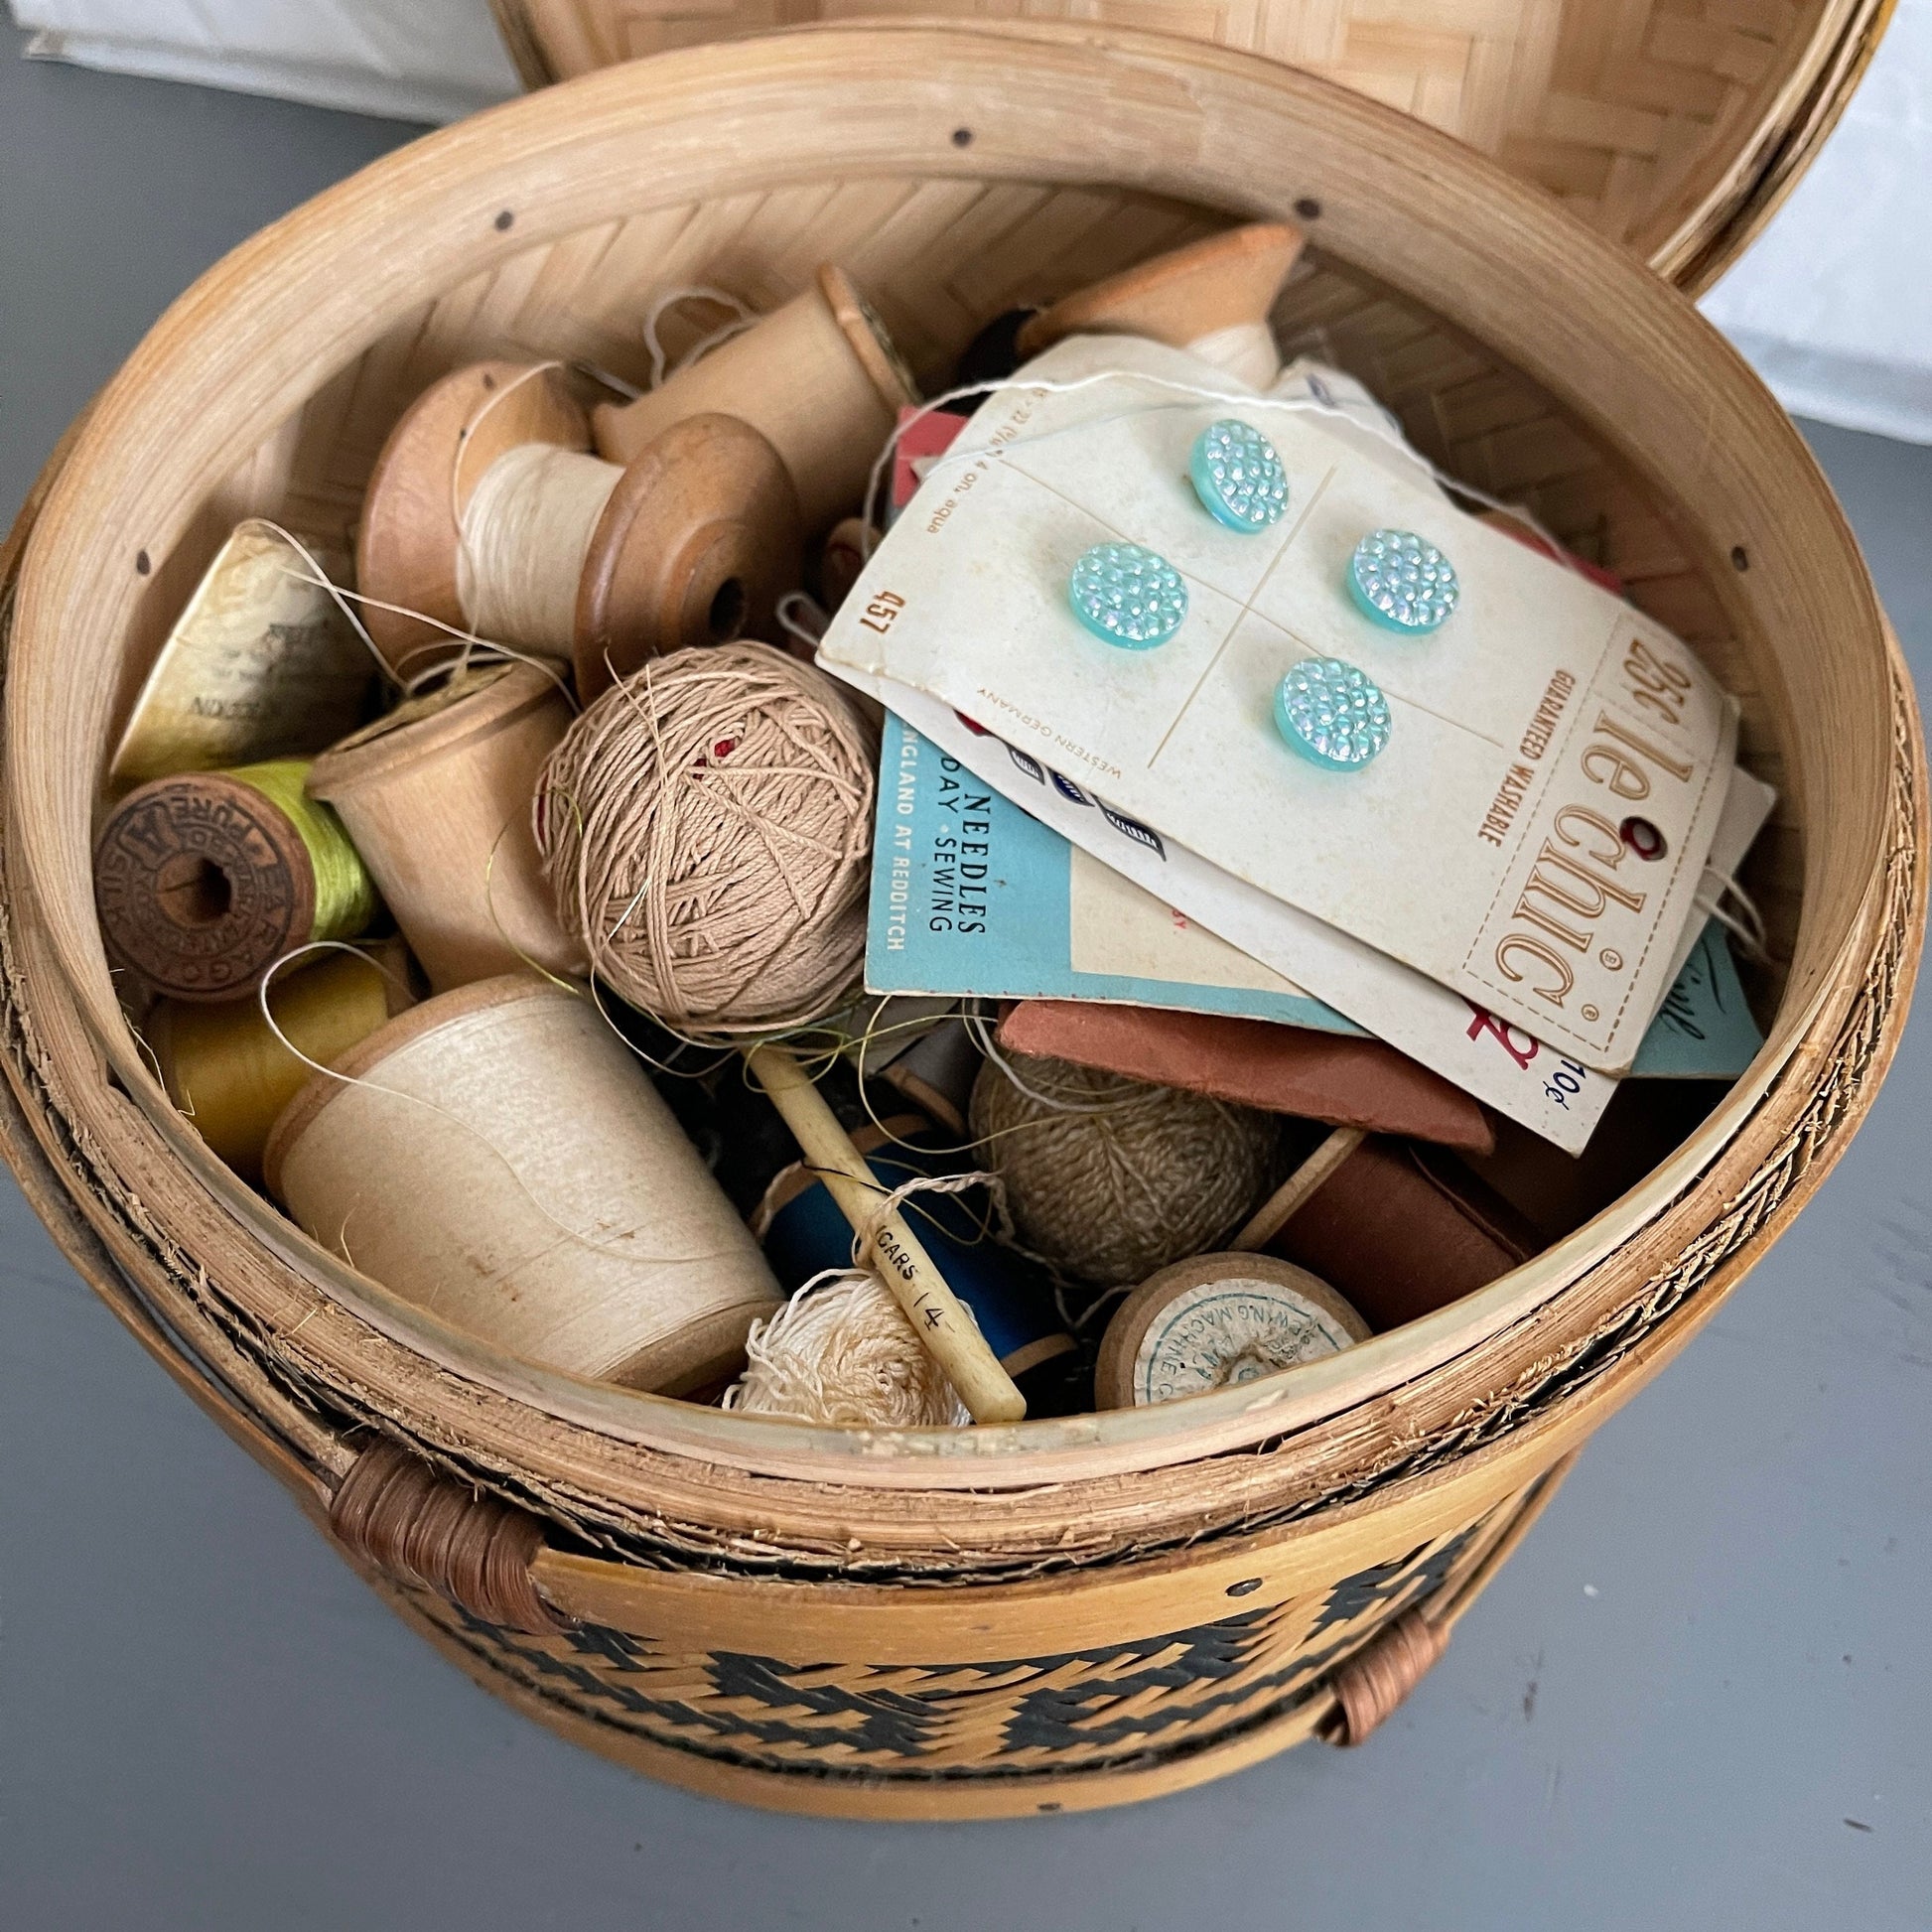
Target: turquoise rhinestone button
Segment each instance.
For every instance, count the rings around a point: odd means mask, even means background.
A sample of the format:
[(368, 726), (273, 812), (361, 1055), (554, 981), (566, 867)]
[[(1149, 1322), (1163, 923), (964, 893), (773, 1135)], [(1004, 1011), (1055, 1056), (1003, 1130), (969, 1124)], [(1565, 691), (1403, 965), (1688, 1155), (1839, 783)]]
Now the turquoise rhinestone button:
[(1090, 548), (1076, 562), (1069, 584), (1069, 599), (1074, 613), (1089, 631), (1106, 642), (1132, 649), (1148, 649), (1165, 642), (1179, 628), (1188, 609), (1187, 589), (1178, 573), (1155, 552), (1133, 543), (1109, 542)]
[(1198, 437), (1190, 454), (1189, 478), (1202, 504), (1218, 522), (1237, 532), (1255, 534), (1276, 523), (1285, 512), (1288, 493), (1287, 476), (1274, 446), (1254, 428), (1238, 419), (1221, 419), (1208, 426)]
[(1361, 539), (1351, 557), (1347, 575), (1348, 587), (1358, 607), (1375, 622), (1400, 633), (1418, 635), (1436, 630), (1454, 610), (1460, 593), (1456, 573), (1441, 551), (1412, 532), (1380, 528)]
[(1289, 745), (1317, 764), (1336, 770), (1355, 770), (1377, 756), (1389, 742), (1392, 726), (1390, 710), (1381, 689), (1359, 669), (1337, 658), (1316, 658), (1298, 663), (1283, 677), (1276, 691), (1274, 710), (1278, 728)]

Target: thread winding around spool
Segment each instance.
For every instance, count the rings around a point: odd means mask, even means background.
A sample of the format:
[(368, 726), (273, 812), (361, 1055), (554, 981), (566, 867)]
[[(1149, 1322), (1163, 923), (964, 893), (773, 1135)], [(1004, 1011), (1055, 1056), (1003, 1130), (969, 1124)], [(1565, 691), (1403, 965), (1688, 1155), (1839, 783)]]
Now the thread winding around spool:
[(439, 996), (391, 1022), (306, 1085), (277, 1120), (262, 1163), (268, 1186), (310, 1235), (392, 1292), (514, 1355), (580, 1375), (675, 1395), (705, 1390), (736, 1369), (748, 1328), (778, 1306), (778, 1289), (757, 1245), (645, 1074), (589, 1002), (530, 976), (507, 976)]
[(463, 651), (467, 635), (573, 661), (580, 695), (589, 698), (644, 659), (676, 648), (720, 642), (767, 624), (779, 593), (798, 580), (800, 542), (796, 493), (780, 456), (757, 429), (729, 414), (686, 412), (620, 467), (590, 453), (590, 422), (554, 365), (487, 362), (457, 371), (425, 390), (391, 431), (372, 474), (359, 532), (357, 570), (369, 634), (392, 669), (405, 678)]
[(1143, 1406), (1242, 1384), (1327, 1356), (1367, 1338), (1370, 1331), (1360, 1314), (1325, 1283), (1305, 1270), (1265, 1255), (1229, 1253), (1200, 1256), (1160, 1270), (1129, 1296), (1109, 1321), (1096, 1366), (1096, 1399), (1102, 1408)]
[(578, 719), (543, 768), (532, 809), (536, 843), (566, 931), (581, 936), (594, 970), (624, 999), (675, 1031), (728, 1037), (821, 1018), (856, 986), (865, 945), (875, 760), (864, 728), (829, 677), (762, 644), (740, 644), (658, 658), (607, 693)]
[(1006, 1181), (1009, 1207), (1022, 1242), (1064, 1272), (1102, 1288), (1140, 1282), (1162, 1267), (1210, 1247), (1250, 1212), (1267, 1187), (1279, 1130), (1274, 1118), (1180, 1089), (1153, 1086), (1055, 1059), (1013, 1055), (1008, 1069), (991, 1059), (976, 1079), (969, 1114), (980, 1158)]
[(973, 1419), (935, 1358), (925, 1349), (894, 1296), (872, 1272), (854, 1269), (808, 1283), (777, 1313), (754, 1326), (746, 1342), (747, 1369), (722, 1400), (725, 1409), (842, 1427), (969, 1427)]
[(573, 639), (578, 592), (598, 524), (623, 473), (621, 468), (592, 456), (543, 442), (514, 446), (495, 460), (479, 480), (462, 516), (457, 569), (458, 595), (467, 624), (481, 636), (520, 641), (562, 653)]
[(309, 761), (283, 759), (218, 772), (185, 773), (152, 781), (130, 792), (104, 823), (95, 850), (95, 899), (109, 949), (162, 994), (193, 1001), (229, 999), (252, 989), (279, 957), (313, 940), (351, 938), (367, 925), (378, 907), (374, 885), (335, 812), (305, 795)]

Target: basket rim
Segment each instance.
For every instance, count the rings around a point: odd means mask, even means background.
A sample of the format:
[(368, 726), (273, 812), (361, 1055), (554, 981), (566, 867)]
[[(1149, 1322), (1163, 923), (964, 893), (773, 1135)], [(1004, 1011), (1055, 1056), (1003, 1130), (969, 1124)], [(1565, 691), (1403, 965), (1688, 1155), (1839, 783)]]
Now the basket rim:
[[(1745, 253), (1796, 186), (1842, 118), (1892, 19), (1899, 0), (1825, 0), (1809, 33), (1757, 86), (1750, 98), (1758, 112), (1734, 117), (1727, 147), (1714, 143), (1672, 201), (1659, 206), (1620, 238), (1656, 272), (1694, 298), (1706, 292)], [(574, 77), (556, 69), (528, 0), (489, 0), (499, 38), (522, 85), (531, 92)], [(776, 29), (727, 30), (718, 44), (728, 44), (756, 32), (814, 33), (830, 27), (895, 24), (965, 25), (956, 15), (889, 15), (843, 14), (838, 21), (812, 20)], [(1032, 24), (1022, 17), (983, 14), (975, 24), (992, 31)], [(1161, 35), (1189, 45), (1218, 45), (1194, 34), (1164, 27)], [(1277, 64), (1294, 71), (1307, 71), (1280, 59)]]
[[(867, 1437), (716, 1412), (568, 1378), (499, 1356), (347, 1272), (225, 1173), (165, 1100), (121, 1020), (91, 922), (55, 921), (37, 886), (56, 859), (45, 827), (23, 821), (18, 802), (53, 777), (20, 694), (42, 681), (85, 534), (74, 527), (105, 477), (162, 528), (181, 506), (143, 501), (124, 449), (210, 327), (253, 301), (266, 304), (260, 329), (280, 328), (273, 299), (289, 258), (326, 257), (407, 219), (427, 178), (447, 169), (485, 228), (506, 184), (504, 152), (533, 136), (515, 163), (563, 173), (566, 154), (652, 110), (671, 120), (750, 82), (837, 85), (850, 59), (872, 47), (897, 69), (969, 69), (982, 88), (1049, 65), (1128, 84), (1172, 86), (1175, 62), (1187, 66), (1187, 112), (1296, 109), (1319, 115), (1355, 145), (1426, 165), (1433, 178), (1479, 196), (1502, 229), (1555, 232), (1579, 276), (1620, 297), (1642, 331), (1705, 330), (1706, 369), (1727, 410), (1776, 444), (1810, 481), (1817, 535), (1834, 545), (1856, 627), (1884, 656), (1883, 624), (1849, 531), (1791, 425), (1708, 326), (1633, 260), (1474, 152), (1398, 114), (1265, 59), (1144, 34), (1045, 23), (931, 26), (864, 23), (699, 49), (589, 76), (435, 134), (328, 192), (237, 249), (176, 303), (107, 388), (50, 491), (21, 575), (6, 723), (10, 893), (40, 923), (32, 955), (11, 974), (15, 1005), (62, 1010), (60, 1075), (106, 1090), (102, 1062), (133, 1101), (148, 1157), (189, 1172), (220, 1218), (252, 1235), (306, 1327), (321, 1296), (349, 1324), (436, 1371), (390, 1388), (402, 1412), (433, 1395), (423, 1424), (459, 1434), (480, 1393), (606, 1441), (770, 1475), (877, 1488), (1005, 1488), (1190, 1463), (1356, 1412), (1576, 1302), (1603, 1261), (1635, 1240), (1709, 1239), (1683, 1210), (1699, 1185), (1740, 1195), (1802, 1115), (1857, 1000), (1892, 947), (1877, 1024), (1885, 1052), (1917, 951), (1910, 917), (1900, 933), (1896, 847), (1900, 807), (1874, 808), (1870, 876), (1830, 964), (1703, 1129), (1637, 1189), (1541, 1257), (1461, 1304), (1295, 1375), (1293, 1389), (1259, 1385), (1165, 1407), (936, 1436)], [(1110, 158), (1138, 185), (1179, 197), (1217, 187), (1216, 205), (1255, 212), (1257, 193), (1196, 155), (1187, 181), (1122, 152)], [(1893, 775), (1908, 819), (1924, 809), (1923, 755), (1907, 688)], [(1876, 1082), (1861, 1083), (1783, 1193), (1809, 1191), (1804, 1170), (1839, 1149)], [(1530, 372), (1627, 458), (1618, 428), (1533, 359)], [(313, 388), (314, 369), (230, 381), (258, 411), (263, 389)], [(988, 145), (976, 142), (971, 165), (947, 164), (946, 146), (920, 162), (926, 174), (988, 174)], [(364, 302), (348, 339), (353, 353), (390, 321), (381, 303)], [(1923, 845), (1905, 860), (1904, 901), (1923, 904)], [(1075, 179), (1071, 164), (1032, 154), (1027, 179)], [(568, 230), (526, 227), (506, 255)], [(150, 527), (132, 505), (125, 528)]]

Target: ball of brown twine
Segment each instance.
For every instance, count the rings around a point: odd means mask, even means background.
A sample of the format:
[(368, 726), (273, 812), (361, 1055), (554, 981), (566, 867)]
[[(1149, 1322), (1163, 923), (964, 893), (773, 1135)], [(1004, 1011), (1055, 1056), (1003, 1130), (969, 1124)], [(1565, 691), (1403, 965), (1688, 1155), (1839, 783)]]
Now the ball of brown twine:
[(1151, 1085), (1048, 1057), (1012, 1055), (1012, 1075), (990, 1059), (977, 1076), (971, 1100), (971, 1123), (981, 1161), (1005, 1179), (1008, 1205), (1021, 1242), (1069, 1275), (1106, 1288), (1134, 1284), (1175, 1261), (1212, 1249), (1252, 1211), (1269, 1184), (1278, 1129), (1273, 1117), (1180, 1089)]
[(813, 1020), (836, 1007), (857, 985), (865, 942), (875, 759), (866, 729), (836, 685), (822, 672), (761, 644), (743, 643), (675, 652), (654, 660), (608, 691), (577, 720), (543, 767), (533, 805), (535, 837), (565, 929), (581, 934), (595, 972), (624, 999), (680, 1033), (731, 1035)]

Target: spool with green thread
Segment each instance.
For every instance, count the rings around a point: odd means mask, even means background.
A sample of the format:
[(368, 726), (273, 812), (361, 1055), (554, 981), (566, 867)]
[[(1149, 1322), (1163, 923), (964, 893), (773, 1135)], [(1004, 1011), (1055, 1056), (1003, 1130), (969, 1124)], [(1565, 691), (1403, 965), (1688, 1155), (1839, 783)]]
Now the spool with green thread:
[(352, 938), (369, 924), (379, 906), (375, 888), (334, 810), (306, 794), (309, 760), (277, 759), (221, 771), (177, 774), (142, 785), (121, 801), (104, 823), (95, 848), (95, 900), (110, 957), (158, 992), (180, 999), (213, 1001), (251, 993), (279, 957), (312, 940)]

